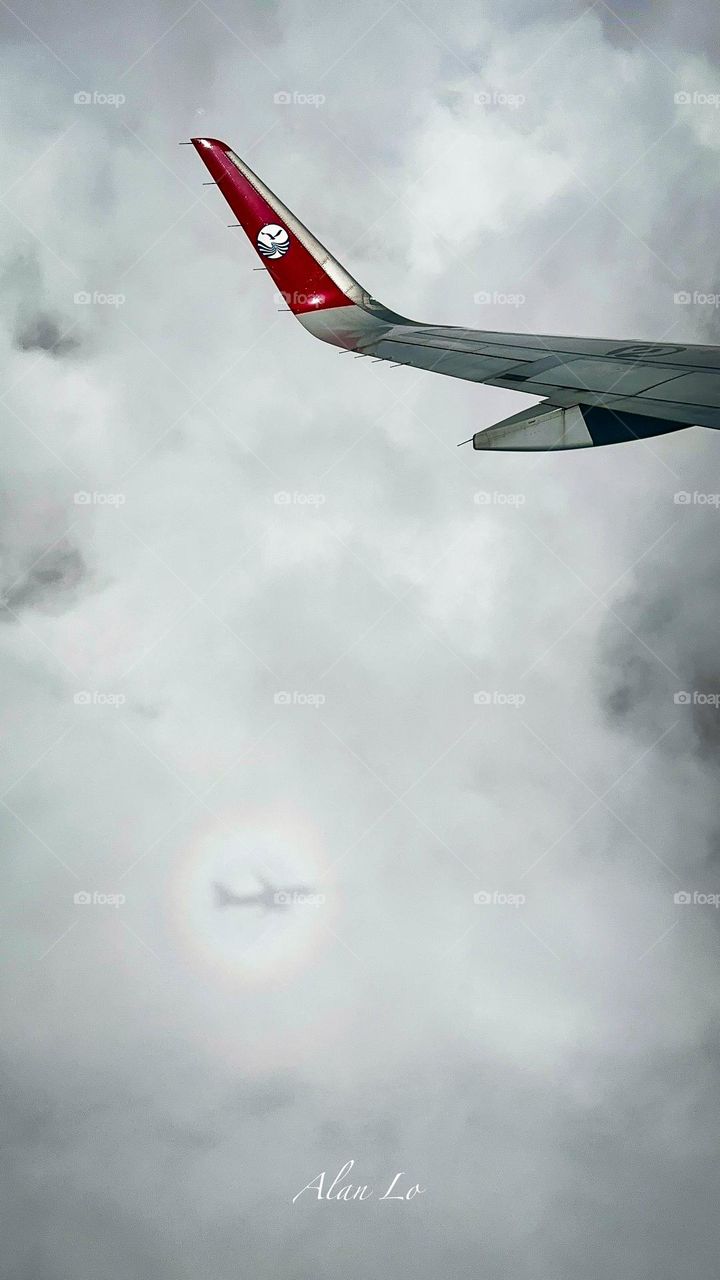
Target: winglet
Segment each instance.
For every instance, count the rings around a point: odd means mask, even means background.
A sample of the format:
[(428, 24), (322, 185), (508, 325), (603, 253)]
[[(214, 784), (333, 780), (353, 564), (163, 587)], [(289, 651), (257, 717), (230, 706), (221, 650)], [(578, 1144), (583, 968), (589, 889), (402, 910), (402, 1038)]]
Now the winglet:
[(299, 315), (369, 302), (367, 293), (315, 237), (224, 142), (211, 138), (193, 138), (192, 143), (252, 244), (293, 313)]

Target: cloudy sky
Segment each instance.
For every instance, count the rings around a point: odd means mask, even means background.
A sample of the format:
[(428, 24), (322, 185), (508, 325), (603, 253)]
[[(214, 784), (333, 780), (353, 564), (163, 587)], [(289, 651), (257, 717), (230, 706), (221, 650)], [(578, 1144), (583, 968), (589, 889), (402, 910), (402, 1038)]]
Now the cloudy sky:
[[(717, 1214), (720, 826), (716, 803), (720, 754), (719, 439), (701, 428), (613, 449), (527, 458), (457, 451), (456, 442), (532, 402), (526, 396), (338, 357), (280, 310), (194, 151), (176, 144), (199, 133), (226, 139), (377, 298), (415, 319), (485, 328), (689, 343), (720, 341), (716, 198), (720, 132), (718, 18), (709, 3), (458, 0), (442, 9), (428, 0), (215, 0), (47, 4), (0, 5), (3, 50), (0, 339), (3, 355), (2, 680), (3, 1264), (6, 1280), (235, 1280), (240, 1276), (525, 1280), (698, 1280), (717, 1275)], [(213, 908), (213, 882), (250, 895), (262, 882), (309, 885), (322, 900), (281, 913)], [(298, 1193), (325, 1170), (324, 1191), (350, 1160), (348, 1182), (374, 1190), (362, 1204)], [(413, 1200), (380, 1200), (397, 1172), (396, 1194), (421, 1186)]]

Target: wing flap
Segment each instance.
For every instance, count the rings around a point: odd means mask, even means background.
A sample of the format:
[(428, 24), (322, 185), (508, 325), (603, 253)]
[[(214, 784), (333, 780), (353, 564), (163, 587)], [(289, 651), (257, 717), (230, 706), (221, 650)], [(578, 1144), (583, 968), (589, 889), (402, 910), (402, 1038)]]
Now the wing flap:
[(577, 404), (559, 408), (543, 402), (473, 435), (474, 450), (494, 450), (524, 452), (574, 449), (626, 442), (635, 439), (641, 439), (682, 429), (686, 424), (625, 413)]

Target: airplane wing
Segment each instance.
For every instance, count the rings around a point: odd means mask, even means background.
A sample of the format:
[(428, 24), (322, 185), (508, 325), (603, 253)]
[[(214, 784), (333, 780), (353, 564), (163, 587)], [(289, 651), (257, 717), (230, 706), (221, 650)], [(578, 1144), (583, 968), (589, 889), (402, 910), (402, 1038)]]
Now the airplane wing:
[(529, 450), (566, 449), (610, 444), (663, 434), (693, 425), (720, 428), (720, 347), (495, 332), (422, 324), (396, 314), (371, 297), (228, 146), (213, 138), (196, 138), (191, 141), (231, 209), (243, 229), (291, 311), (311, 334), (347, 352), (543, 397), (543, 402), (473, 435), (474, 449)]

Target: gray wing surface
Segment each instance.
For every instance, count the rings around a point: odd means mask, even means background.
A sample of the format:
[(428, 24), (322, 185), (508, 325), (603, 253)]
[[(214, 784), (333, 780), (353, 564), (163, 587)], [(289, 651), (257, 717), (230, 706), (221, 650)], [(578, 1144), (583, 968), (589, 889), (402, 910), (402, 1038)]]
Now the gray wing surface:
[(376, 342), (362, 351), (393, 362), (544, 397), (549, 407), (568, 408), (576, 405), (605, 408), (684, 426), (695, 425), (720, 428), (720, 349), (714, 347), (477, 331), (416, 325), (411, 322), (394, 326)]
[[(541, 397), (543, 403), (474, 434), (475, 449), (561, 449), (611, 444), (661, 434), (694, 425), (720, 429), (720, 347), (484, 331), (419, 323), (392, 312), (369, 294), (227, 144), (217, 139), (198, 138), (191, 140), (217, 185), (261, 259), (264, 267), (297, 319), (314, 336), (355, 354)], [(268, 255), (262, 238), (270, 235), (283, 251)]]

